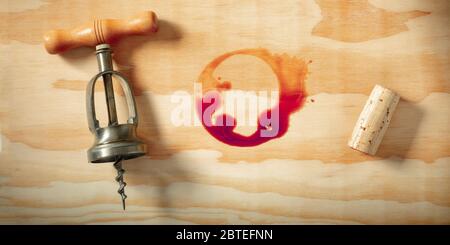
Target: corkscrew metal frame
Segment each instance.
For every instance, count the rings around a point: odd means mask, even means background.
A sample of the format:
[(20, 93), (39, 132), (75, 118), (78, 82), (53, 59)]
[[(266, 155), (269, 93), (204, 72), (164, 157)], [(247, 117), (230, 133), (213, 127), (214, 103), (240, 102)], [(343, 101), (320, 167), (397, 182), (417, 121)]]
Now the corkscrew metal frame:
[[(146, 145), (136, 137), (136, 131), (138, 119), (135, 101), (128, 81), (123, 75), (118, 72), (113, 70), (111, 55), (111, 50), (109, 44), (101, 44), (96, 46), (96, 51), (99, 68), (99, 73), (93, 77), (87, 85), (86, 96), (86, 110), (89, 129), (95, 136), (95, 140), (94, 144), (87, 152), (89, 162), (94, 163), (114, 162), (114, 166), (117, 171), (117, 175), (116, 180), (120, 186), (118, 192), (122, 198), (123, 209), (125, 209), (125, 200), (127, 197), (124, 190), (126, 183), (123, 179), (123, 175), (125, 171), (122, 167), (122, 160), (135, 158), (146, 154)], [(94, 93), (96, 81), (103, 76), (108, 113), (108, 127), (100, 127), (99, 122), (96, 117)], [(121, 85), (127, 102), (128, 107), (129, 117), (126, 124), (118, 124), (112, 80), (113, 75), (119, 79)]]
[[(131, 88), (127, 79), (120, 73), (113, 70), (112, 53), (111, 48), (109, 44), (121, 37), (129, 35), (140, 35), (158, 31), (156, 14), (150, 11), (146, 11), (127, 21), (107, 19), (109, 20), (96, 20), (92, 23), (89, 23), (70, 31), (66, 30), (54, 30), (47, 33), (44, 37), (46, 50), (52, 54), (63, 52), (70, 49), (82, 46), (96, 46), (96, 53), (99, 71), (90, 81), (87, 86), (86, 95), (86, 110), (89, 129), (94, 136), (94, 144), (87, 152), (88, 161), (92, 163), (99, 163), (114, 162), (113, 165), (117, 171), (117, 176), (115, 179), (119, 184), (118, 192), (121, 196), (123, 209), (125, 210), (125, 188), (124, 175), (125, 171), (122, 167), (122, 161), (142, 156), (146, 154), (147, 146), (137, 137), (136, 133), (138, 122), (138, 115), (135, 100)], [(96, 115), (94, 94), (96, 82), (101, 78), (103, 78), (108, 116), (108, 125), (105, 127), (101, 127)], [(129, 116), (127, 122), (122, 124), (118, 122), (112, 77), (117, 78), (122, 88), (127, 103)]]

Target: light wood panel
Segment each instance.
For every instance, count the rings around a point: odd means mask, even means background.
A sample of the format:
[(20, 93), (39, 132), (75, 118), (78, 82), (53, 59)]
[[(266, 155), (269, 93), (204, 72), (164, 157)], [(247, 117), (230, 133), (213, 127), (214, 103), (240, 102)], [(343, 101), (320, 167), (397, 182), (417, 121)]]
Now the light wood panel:
[[(409, 223), (450, 224), (450, 39), (450, 3), (446, 0), (420, 1), (389, 1), (385, 0), (355, 1), (136, 1), (132, 4), (121, 1), (7, 1), (0, 8), (0, 78), (0, 223), (36, 223), (41, 224), (92, 223), (323, 223), (378, 224)], [(245, 48), (263, 48), (277, 54), (285, 54), (310, 61), (305, 85), (308, 97), (302, 109), (291, 115), (289, 131), (283, 137), (252, 148), (232, 147), (217, 141), (200, 126), (173, 126), (170, 115), (177, 105), (170, 101), (174, 91), (184, 91), (194, 96), (194, 83), (205, 66), (218, 55)], [(85, 112), (85, 83), (98, 71), (94, 53), (91, 49), (82, 48), (57, 56), (47, 54), (43, 46), (42, 34), (49, 29), (73, 27), (95, 18), (126, 18), (146, 9), (155, 11), (160, 19), (160, 30), (155, 36), (126, 38), (113, 47), (116, 68), (129, 77), (135, 90), (140, 117), (139, 133), (150, 146), (149, 156), (125, 162), (127, 189), (127, 212), (122, 212), (113, 166), (88, 164), (85, 151), (94, 141), (87, 127)], [(376, 156), (369, 156), (353, 150), (346, 145), (358, 116), (375, 83), (396, 91), (402, 97)], [(277, 90), (277, 79), (266, 64), (254, 57), (234, 56), (220, 65), (215, 74), (242, 90)], [(97, 88), (98, 110), (100, 119), (106, 115), (101, 88)], [(118, 95), (119, 120), (127, 115), (122, 96)], [(251, 133), (254, 127), (239, 127), (238, 132)]]

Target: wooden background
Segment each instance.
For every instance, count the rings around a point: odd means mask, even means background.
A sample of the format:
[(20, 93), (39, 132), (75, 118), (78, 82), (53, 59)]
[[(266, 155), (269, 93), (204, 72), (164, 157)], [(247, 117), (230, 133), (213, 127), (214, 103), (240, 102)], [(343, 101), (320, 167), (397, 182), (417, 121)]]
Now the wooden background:
[[(29, 224), (64, 224), (131, 223), (135, 224), (198, 223), (334, 223), (347, 224), (450, 223), (450, 49), (450, 0), (397, 1), (385, 0), (338, 1), (330, 0), (280, 1), (183, 1), (81, 1), (1, 0), (0, 9), (0, 223)], [(275, 53), (285, 53), (311, 61), (306, 86), (309, 97), (303, 109), (291, 116), (290, 129), (284, 137), (253, 148), (236, 148), (218, 142), (201, 127), (175, 127), (171, 122), (171, 95), (180, 89), (193, 94), (193, 85), (205, 65), (220, 54), (244, 48), (264, 48)], [(134, 88), (141, 119), (139, 133), (150, 146), (149, 156), (125, 162), (128, 211), (122, 212), (113, 167), (109, 164), (87, 164), (86, 151), (94, 141), (87, 127), (85, 112), (85, 85), (98, 70), (93, 49), (83, 48), (60, 55), (48, 55), (43, 47), (42, 34), (49, 29), (73, 27), (96, 18), (126, 18), (146, 9), (154, 10), (160, 18), (160, 32), (152, 37), (129, 37), (114, 46), (116, 68), (128, 76)], [(377, 156), (370, 157), (345, 146), (356, 120), (374, 84), (379, 84), (398, 92), (402, 97)], [(247, 56), (229, 58), (215, 73), (229, 80), (238, 88), (249, 89), (278, 88), (275, 76), (261, 60)], [(99, 88), (98, 112), (105, 116), (103, 97)], [(124, 119), (123, 97), (118, 96), (119, 113)]]

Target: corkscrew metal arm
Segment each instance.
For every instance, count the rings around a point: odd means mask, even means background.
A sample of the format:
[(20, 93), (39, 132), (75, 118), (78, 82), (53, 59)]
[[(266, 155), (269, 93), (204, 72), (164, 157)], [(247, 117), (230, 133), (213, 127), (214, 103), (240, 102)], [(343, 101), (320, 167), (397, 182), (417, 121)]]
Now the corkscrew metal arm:
[[(105, 92), (107, 109), (108, 113), (108, 125), (114, 125), (118, 124), (117, 114), (115, 100), (113, 87), (112, 78), (111, 74), (106, 73), (102, 75), (103, 79)], [(96, 49), (98, 66), (100, 72), (111, 71), (113, 70), (113, 67), (111, 53), (109, 46), (110, 45), (105, 44), (101, 45), (97, 45)]]

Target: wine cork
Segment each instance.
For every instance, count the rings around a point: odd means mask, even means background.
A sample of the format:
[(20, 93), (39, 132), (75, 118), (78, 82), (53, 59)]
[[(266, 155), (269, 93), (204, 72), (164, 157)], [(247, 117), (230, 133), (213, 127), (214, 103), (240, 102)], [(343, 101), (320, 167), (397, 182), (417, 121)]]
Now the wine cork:
[(375, 85), (361, 113), (355, 126), (351, 137), (348, 143), (349, 146), (354, 149), (371, 155), (375, 155), (387, 129), (400, 98), (396, 93), (379, 85)]

